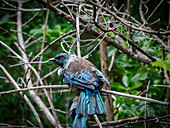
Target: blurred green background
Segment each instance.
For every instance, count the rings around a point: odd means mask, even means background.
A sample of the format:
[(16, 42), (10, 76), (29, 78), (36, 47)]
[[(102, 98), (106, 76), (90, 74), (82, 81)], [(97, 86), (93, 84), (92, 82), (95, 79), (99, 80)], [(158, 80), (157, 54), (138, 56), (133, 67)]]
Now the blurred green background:
[[(149, 98), (166, 101), (166, 88), (154, 87), (155, 84), (161, 85), (165, 85), (166, 83), (163, 72), (159, 67), (159, 61), (157, 64), (158, 68), (136, 61), (127, 57), (110, 44), (108, 44), (107, 48), (109, 63), (110, 63), (113, 52), (115, 56), (114, 64), (110, 72), (110, 78), (112, 90), (114, 90), (129, 94), (138, 95), (145, 90), (149, 81), (150, 81), (148, 96)], [(23, 125), (22, 100), (20, 93), (12, 94), (14, 93), (0, 96), (0, 123), (4, 123), (14, 125)], [(115, 95), (117, 100), (113, 102), (114, 108), (115, 120), (138, 116), (143, 116), (145, 111), (145, 102)], [(50, 43), (55, 39), (70, 30), (75, 28), (62, 18), (57, 16), (52, 12), (50, 12), (46, 33), (46, 42)], [(12, 55), (7, 49), (0, 45), (0, 62), (8, 71), (16, 81), (21, 82), (19, 78), (24, 76), (25, 72), (21, 66), (18, 66), (10, 68), (10, 65), (18, 63), (18, 59), (11, 57)], [(150, 35), (145, 37), (135, 37), (134, 41), (138, 46), (151, 55), (158, 58), (162, 59), (162, 46), (154, 40), (150, 40)], [(34, 37), (39, 39), (43, 34), (43, 30), (40, 30), (44, 24), (46, 16), (46, 11), (40, 11), (38, 15), (31, 21), (27, 25), (23, 27), (23, 31), (31, 35), (38, 32)], [(67, 92), (62, 92), (56, 89), (53, 89), (53, 102), (56, 109), (60, 109), (67, 112), (74, 97), (74, 94)], [(16, 30), (16, 11), (8, 11), (0, 10), (0, 27), (5, 28), (17, 40), (16, 32), (10, 30)], [(163, 3), (153, 15), (148, 22), (152, 22), (160, 18), (160, 21), (152, 26), (153, 29), (158, 30), (163, 27), (165, 30), (168, 25), (168, 15), (164, 12), (168, 12), (168, 5), (166, 0)], [(59, 53), (63, 52), (60, 44), (63, 40), (60, 40), (50, 47), (43, 55), (43, 61), (45, 61)], [(147, 103), (149, 111), (149, 115), (156, 116), (162, 116), (166, 114), (166, 108), (163, 106), (151, 103)], [(14, 39), (5, 31), (1, 29), (0, 32), (0, 39), (17, 52), (19, 52), (14, 44)], [(5, 77), (4, 73), (0, 69), (0, 92), (14, 89)], [(32, 58), (41, 50), (41, 42), (38, 41), (32, 44), (28, 43), (29, 44), (25, 51), (29, 54), (32, 53), (31, 58)], [(25, 118), (31, 122), (36, 126), (38, 126), (36, 120), (27, 103), (24, 103)], [(59, 85), (64, 84), (62, 78), (57, 75), (57, 73), (56, 72), (45, 80), (49, 84)], [(100, 52), (98, 47), (92, 54), (89, 60), (95, 64), (100, 70)], [(50, 62), (46, 64), (42, 64), (41, 76), (45, 75), (57, 67), (54, 63)], [(141, 22), (139, 15), (139, 1), (132, 1), (132, 16)], [(64, 128), (71, 119), (64, 114), (57, 112), (57, 115)], [(24, 23), (30, 19), (37, 12), (22, 12), (22, 22)], [(43, 6), (35, 1), (31, 1), (24, 5), (23, 8), (40, 8)], [(83, 47), (81, 53), (83, 56), (90, 52), (97, 43), (97, 41), (87, 47)], [(153, 9), (159, 2), (152, 0), (147, 4), (150, 13)], [(42, 120), (44, 127), (52, 127), (42, 114), (38, 114)], [(122, 4), (126, 4), (126, 0), (114, 1), (118, 9)], [(44, 95), (42, 90), (40, 90), (39, 94), (48, 107), (48, 102)], [(96, 38), (86, 33), (81, 35), (81, 39)], [(10, 7), (1, 1), (0, 7), (8, 8)], [(152, 122), (151, 127), (161, 127), (159, 124), (153, 123)], [(31, 100), (38, 113), (40, 113), (39, 109), (35, 103)], [(142, 127), (141, 124), (130, 125), (133, 127)], [(167, 58), (166, 64), (170, 64), (170, 58)], [(72, 42), (75, 40), (70, 38), (66, 40)], [(123, 11), (126, 9), (126, 5), (120, 10)], [(24, 39), (28, 39), (28, 36), (24, 34)], [(72, 50), (76, 52), (76, 48), (74, 46)], [(81, 42), (81, 46), (85, 44), (85, 42)], [(25, 92), (29, 98), (29, 92)], [(17, 6), (16, 2), (11, 4)], [(146, 93), (140, 95), (145, 97)], [(31, 126), (28, 122), (27, 126)], [(34, 41), (32, 38), (30, 42)], [(38, 65), (34, 65), (35, 68)]]

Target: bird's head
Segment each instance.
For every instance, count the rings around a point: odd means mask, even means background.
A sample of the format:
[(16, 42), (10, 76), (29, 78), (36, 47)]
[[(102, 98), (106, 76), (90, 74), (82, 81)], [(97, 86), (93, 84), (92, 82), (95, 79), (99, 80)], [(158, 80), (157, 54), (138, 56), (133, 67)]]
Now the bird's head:
[(49, 61), (53, 61), (57, 63), (56, 64), (63, 68), (64, 68), (67, 63), (68, 59), (69, 61), (70, 54), (66, 53), (61, 53), (57, 55), (56, 54), (55, 58), (54, 58)]

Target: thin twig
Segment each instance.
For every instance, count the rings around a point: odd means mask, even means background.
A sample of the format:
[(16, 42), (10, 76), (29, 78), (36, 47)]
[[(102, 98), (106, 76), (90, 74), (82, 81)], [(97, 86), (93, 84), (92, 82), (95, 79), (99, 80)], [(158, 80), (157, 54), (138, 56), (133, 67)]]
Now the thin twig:
[(76, 17), (76, 23), (77, 37), (77, 54), (80, 58), (81, 57), (80, 44), (80, 34), (79, 29), (80, 31), (79, 24), (79, 20), (80, 10), (80, 6), (78, 2), (77, 12)]
[(72, 30), (66, 33), (54, 40), (42, 50), (40, 50), (42, 51), (38, 53), (31, 61), (34, 61), (36, 59), (45, 51), (52, 45), (64, 37), (71, 34), (75, 32), (77, 30)]
[(170, 87), (170, 85), (154, 85), (152, 86), (164, 87)]
[(10, 66), (10, 67), (21, 66), (19, 65), (30, 64), (41, 64), (49, 62), (51, 59), (54, 59), (52, 58), (50, 58), (50, 59), (46, 61), (42, 61), (32, 62), (28, 62), (24, 63), (26, 62), (22, 63), (16, 64)]
[(10, 30), (13, 32), (21, 33), (26, 35), (30, 37), (31, 38), (32, 38), (38, 41), (44, 43), (42, 41), (37, 38), (36, 38), (32, 35), (28, 34), (28, 33), (16, 30)]
[(115, 56), (115, 52), (113, 51), (112, 57), (108, 70), (110, 72), (112, 68), (114, 62)]
[(163, 0), (161, 0), (159, 4), (155, 7), (153, 11), (148, 17), (146, 21), (148, 21), (151, 17), (161, 4), (162, 4)]
[[(157, 35), (153, 35), (153, 36), (164, 48), (164, 50), (168, 50), (166, 51), (170, 52), (170, 47), (169, 47), (165, 44), (163, 40), (160, 39)], [(143, 25), (145, 23), (146, 25), (147, 22), (144, 16), (143, 12), (142, 8), (143, 10), (142, 6), (143, 0), (140, 0), (139, 11), (140, 16), (143, 22)], [(151, 27), (148, 26), (147, 28), (151, 30)]]
[(5, 0), (1, 0), (8, 5), (13, 8), (17, 8), (17, 7), (9, 3)]
[[(38, 114), (35, 109), (34, 107), (26, 95), (24, 95), (24, 98), (32, 111), (34, 115), (37, 120), (38, 124), (39, 124), (40, 128), (43, 128), (43, 126)], [(8, 72), (0, 63), (0, 67), (1, 69), (7, 77), (10, 82), (11, 82), (14, 87), (14, 88), (19, 89), (21, 88), (18, 86), (18, 85)], [(22, 95), (22, 92), (19, 93)]]
[(21, 26), (23, 27), (36, 17), (40, 12), (39, 10), (36, 14), (33, 15), (35, 16), (33, 16), (26, 22)]
[(68, 88), (68, 85), (48, 85), (44, 86), (39, 86), (35, 87), (25, 88), (13, 90), (2, 92), (0, 92), (0, 95), (8, 94), (12, 93), (23, 92), (31, 90), (43, 89), (56, 88)]
[[(147, 112), (147, 101), (145, 101), (145, 113), (144, 117), (146, 120)], [(146, 99), (148, 95), (149, 86), (150, 84), (150, 80), (149, 80), (146, 91)], [(148, 127), (146, 125), (146, 121), (144, 121), (144, 124), (145, 128)]]
[[(43, 36), (43, 42), (41, 46), (41, 52), (44, 48), (45, 44), (44, 44), (46, 37), (46, 33), (48, 21), (49, 15), (49, 10), (47, 10), (45, 22), (45, 24)], [(40, 74), (41, 68), (41, 64), (40, 62), (38, 68)], [(40, 61), (42, 61), (43, 57), (43, 52), (40, 56)]]
[[(36, 92), (30, 91), (32, 97), (35, 102), (40, 108), (44, 114), (51, 123), (52, 125), (56, 126), (55, 120), (53, 116), (51, 114), (47, 107), (45, 105), (40, 98), (41, 97), (39, 97), (34, 93)], [(1, 44), (5, 47), (13, 53), (11, 54), (13, 54), (19, 59), (25, 63), (27, 63), (27, 61), (25, 60), (12, 49), (7, 45), (1, 41), (0, 40), (0, 44)], [(39, 81), (41, 86), (42, 84), (43, 86), (43, 83), (38, 73), (35, 69), (34, 67), (29, 64), (27, 64), (30, 69), (32, 70)], [(33, 83), (28, 83), (31, 85), (29, 85), (31, 88), (32, 84)]]
[[(143, 116), (135, 116), (137, 117), (128, 118), (120, 120), (114, 121), (101, 122), (102, 126), (111, 126), (118, 127), (118, 128), (122, 126), (130, 124), (139, 123), (140, 120), (141, 122), (140, 123), (144, 121), (145, 119)], [(147, 116), (146, 119), (147, 122), (153, 121), (158, 122), (161, 120), (166, 119), (169, 117), (170, 117), (170, 115), (168, 115), (166, 116), (161, 117)], [(98, 124), (93, 124), (95, 125), (91, 125), (90, 128), (93, 128), (98, 127)], [(115, 126), (116, 125), (118, 126)]]
[(98, 7), (107, 12), (111, 15), (113, 16), (120, 22), (124, 25), (138, 31), (141, 31), (148, 34), (163, 35), (169, 35), (170, 33), (170, 31), (161, 32), (159, 31), (153, 31), (141, 28), (131, 25), (133, 24), (128, 24), (130, 23), (126, 21), (122, 18), (118, 16), (114, 13), (100, 5), (90, 0), (90, 3)]
[(93, 115), (99, 127), (99, 128), (103, 128), (102, 125), (99, 120), (96, 114)]
[(132, 98), (134, 99), (146, 101), (158, 104), (163, 105), (168, 105), (169, 103), (156, 100), (144, 97), (138, 96), (127, 94), (122, 93), (114, 91), (106, 90), (102, 90), (102, 92), (109, 94), (119, 95), (120, 96)]
[[(156, 100), (144, 97), (134, 95), (126, 94), (120, 92), (107, 90), (101, 90), (101, 92), (108, 94), (112, 94), (121, 96), (126, 97), (132, 98), (134, 99), (146, 101), (162, 105), (168, 105), (169, 103)], [(1, 92), (0, 95), (12, 93), (23, 91), (32, 90), (38, 89), (51, 88), (68, 88), (68, 85), (45, 85), (47, 86), (42, 86), (27, 88), (22, 89), (18, 90), (12, 90), (8, 92), (9, 91), (5, 92)]]
[(103, 33), (105, 32), (103, 32), (101, 35), (104, 35), (102, 39), (101, 39), (97, 45), (85, 56), (82, 58), (88, 58), (91, 53), (95, 50), (96, 50), (96, 49), (104, 39), (106, 35), (106, 34)]
[(0, 7), (1, 10), (12, 11), (19, 11), (28, 12), (32, 12), (43, 11), (48, 10), (46, 8), (38, 9), (28, 9), (20, 8), (16, 9), (10, 8), (6, 8)]
[[(147, 64), (151, 65), (152, 63), (153, 62), (149, 59), (143, 56), (143, 54), (135, 54), (131, 52), (131, 51), (121, 44), (117, 43), (114, 39), (108, 36), (106, 36), (104, 40), (120, 50), (125, 54), (131, 57), (135, 60), (146, 63)], [(76, 21), (73, 19), (67, 14), (61, 10), (57, 8), (56, 8), (52, 5), (48, 5), (47, 7), (47, 2), (46, 2), (42, 0), (36, 0), (44, 6), (48, 8), (52, 11), (57, 15), (62, 17), (69, 22), (75, 26), (76, 25)], [(82, 29), (86, 28), (84, 27), (87, 27), (86, 30), (84, 30), (88, 33), (93, 35), (94, 36), (98, 36), (102, 33), (100, 32), (99, 32), (89, 27), (93, 27), (93, 25), (89, 25), (88, 27), (86, 26), (87, 24), (87, 22), (82, 19), (80, 19), (81, 25), (80, 23), (80, 28)], [(104, 35), (100, 37), (100, 39), (103, 38)]]

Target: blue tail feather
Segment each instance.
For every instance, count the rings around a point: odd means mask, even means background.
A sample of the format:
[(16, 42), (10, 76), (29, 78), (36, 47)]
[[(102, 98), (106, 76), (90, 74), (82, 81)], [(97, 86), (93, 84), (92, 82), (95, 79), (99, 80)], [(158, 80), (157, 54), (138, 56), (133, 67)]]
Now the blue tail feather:
[(73, 123), (72, 128), (86, 128), (87, 126), (87, 121), (90, 120), (93, 115), (96, 114), (102, 115), (103, 114), (106, 112), (106, 108), (104, 103), (102, 99), (99, 91), (97, 90), (96, 90), (93, 92), (89, 91), (91, 90), (86, 89), (83, 91), (81, 91), (80, 95), (79, 100), (76, 107), (76, 115)]
[(73, 123), (72, 128), (87, 128), (87, 125), (86, 118), (83, 116), (76, 115)]

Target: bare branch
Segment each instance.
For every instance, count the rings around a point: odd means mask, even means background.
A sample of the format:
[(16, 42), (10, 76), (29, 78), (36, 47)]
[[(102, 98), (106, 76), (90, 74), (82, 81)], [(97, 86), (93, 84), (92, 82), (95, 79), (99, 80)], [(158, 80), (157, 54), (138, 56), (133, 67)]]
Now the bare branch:
[(41, 52), (36, 55), (31, 61), (34, 61), (36, 59), (45, 51), (52, 45), (64, 37), (75, 32), (77, 30), (72, 30), (68, 32), (59, 37), (53, 41), (42, 50), (41, 51)]
[[(35, 102), (40, 108), (41, 110), (50, 122), (55, 126), (56, 126), (55, 120), (54, 119), (50, 112), (43, 102), (41, 101), (40, 97), (37, 96), (34, 91), (29, 91), (30, 94)], [(14, 51), (7, 45), (1, 41), (0, 40), (0, 44), (1, 44), (7, 48), (9, 50), (19, 59), (25, 63), (27, 63), (27, 61), (25, 60), (19, 55)], [(43, 83), (39, 75), (35, 69), (29, 64), (27, 64), (30, 69), (34, 72), (37, 77), (37, 78), (40, 82), (41, 85), (43, 85)], [(31, 88), (32, 84), (31, 82), (29, 88), (30, 86)]]
[(161, 0), (159, 4), (155, 7), (153, 11), (148, 17), (146, 21), (147, 22), (155, 12), (161, 4), (162, 4), (163, 0)]
[(46, 8), (38, 9), (26, 9), (20, 8), (16, 9), (10, 8), (6, 8), (0, 7), (1, 10), (12, 11), (19, 11), (28, 12), (32, 12), (43, 11), (48, 10)]
[[(143, 10), (142, 6), (143, 0), (140, 0), (139, 11), (140, 16), (144, 24), (148, 24), (144, 17), (143, 11), (142, 8)], [(153, 35), (154, 38), (163, 46), (166, 51), (170, 52), (170, 47), (167, 46), (157, 35)], [(151, 31), (151, 29), (148, 25), (148, 29), (150, 29)]]
[[(117, 95), (121, 96), (135, 99), (140, 100), (146, 101), (162, 105), (168, 105), (169, 103), (156, 100), (144, 97), (133, 95), (123, 93), (115, 91), (107, 90), (102, 90), (103, 94), (104, 93), (110, 94)], [(12, 93), (23, 91), (34, 90), (38, 89), (53, 88), (68, 88), (68, 85), (46, 85), (47, 86), (42, 86), (34, 87), (26, 88), (18, 90), (12, 90), (8, 92), (9, 91), (5, 92), (1, 92), (0, 95)]]
[(80, 30), (79, 25), (79, 21), (80, 9), (81, 7), (78, 2), (77, 12), (76, 17), (76, 23), (77, 37), (77, 54), (80, 58), (81, 57), (80, 46), (80, 35), (79, 30), (80, 32), (79, 28)]
[[(146, 120), (148, 122), (155, 121), (156, 122), (160, 122), (166, 120), (169, 116), (170, 118), (170, 115), (166, 115), (168, 116), (159, 117), (149, 116), (148, 115), (145, 120), (145, 117), (141, 116), (134, 117), (120, 120), (116, 121), (109, 121), (100, 123), (103, 125), (101, 126), (113, 126), (113, 125), (115, 126), (113, 127), (122, 127), (120, 126), (122, 124), (123, 125), (125, 125), (137, 123), (140, 121), (142, 122)], [(93, 124), (95, 125), (91, 125), (90, 128), (93, 128), (98, 127), (98, 124)], [(169, 122), (166, 123), (169, 124)], [(116, 126), (114, 125), (118, 125)]]
[(103, 128), (101, 123), (100, 122), (100, 121), (95, 113), (94, 115), (93, 115), (99, 127), (99, 128)]
[(44, 85), (46, 86), (41, 86), (26, 88), (19, 89), (21, 88), (19, 88), (15, 90), (6, 91), (4, 92), (0, 92), (0, 95), (8, 94), (12, 93), (23, 92), (31, 90), (43, 89), (56, 88), (68, 88), (68, 85)]
[(157, 31), (152, 31), (141, 28), (134, 26), (131, 24), (128, 23), (130, 22), (127, 22), (123, 19), (118, 16), (114, 13), (107, 9), (103, 7), (98, 4), (97, 4), (90, 0), (90, 4), (91, 3), (96, 6), (102, 9), (107, 12), (111, 15), (113, 16), (119, 21), (126, 26), (138, 31), (141, 31), (148, 34), (163, 35), (169, 35), (170, 33), (170, 31), (161, 32)]
[(152, 86), (164, 87), (170, 87), (170, 85), (154, 85)]
[(139, 100), (147, 101), (150, 102), (162, 105), (168, 105), (169, 103), (156, 100), (154, 100), (152, 99), (139, 96), (138, 96), (127, 94), (122, 93), (114, 91), (106, 90), (102, 90), (102, 92), (109, 94), (117, 95), (131, 98)]
[[(40, 127), (40, 128), (44, 128), (43, 127), (42, 123), (39, 117), (37, 112), (36, 111), (34, 107), (26, 95), (24, 95), (24, 98), (27, 103), (35, 116), (35, 117), (37, 120)], [(11, 76), (4, 67), (0, 64), (0, 67), (1, 69), (7, 77), (8, 79), (14, 87), (14, 88), (19, 89), (20, 89), (20, 88), (13, 78)], [(21, 95), (24, 93), (20, 92)]]
[[(152, 62), (151, 60), (146, 57), (145, 57), (140, 54), (136, 54), (132, 53), (133, 52), (129, 50), (124, 46), (118, 43), (113, 39), (107, 36), (103, 39), (107, 42), (111, 44), (115, 47), (122, 51), (124, 53), (136, 60), (149, 64), (153, 63)], [(61, 16), (66, 20), (75, 26), (76, 25), (76, 21), (73, 19), (68, 15), (64, 12), (59, 9), (54, 7), (55, 6), (49, 5), (47, 7), (47, 3), (46, 2), (42, 0), (38, 0), (39, 2), (48, 8), (56, 14), (56, 15)], [(86, 22), (82, 20), (79, 21), (81, 21), (80, 28), (82, 29), (86, 28), (86, 32), (87, 32), (95, 36), (97, 36), (101, 35), (101, 32), (98, 32), (94, 30), (89, 27), (85, 28), (87, 27), (83, 24), (86, 24)], [(104, 36), (103, 34), (100, 38), (102, 39)]]
[[(46, 33), (48, 21), (49, 15), (49, 10), (47, 10), (45, 22), (45, 24), (43, 36), (43, 42), (41, 46), (41, 52), (44, 48), (45, 44), (44, 44), (46, 37)], [(43, 52), (40, 56), (40, 61), (42, 61), (43, 57)], [(38, 69), (40, 72), (41, 70), (41, 64), (40, 62)]]
[(33, 16), (26, 22), (21, 26), (23, 27), (36, 17), (39, 13), (41, 11), (39, 11), (35, 14), (33, 15), (35, 16)]
[(115, 53), (113, 52), (110, 64), (108, 70), (110, 72), (112, 68), (114, 61), (115, 57)]

